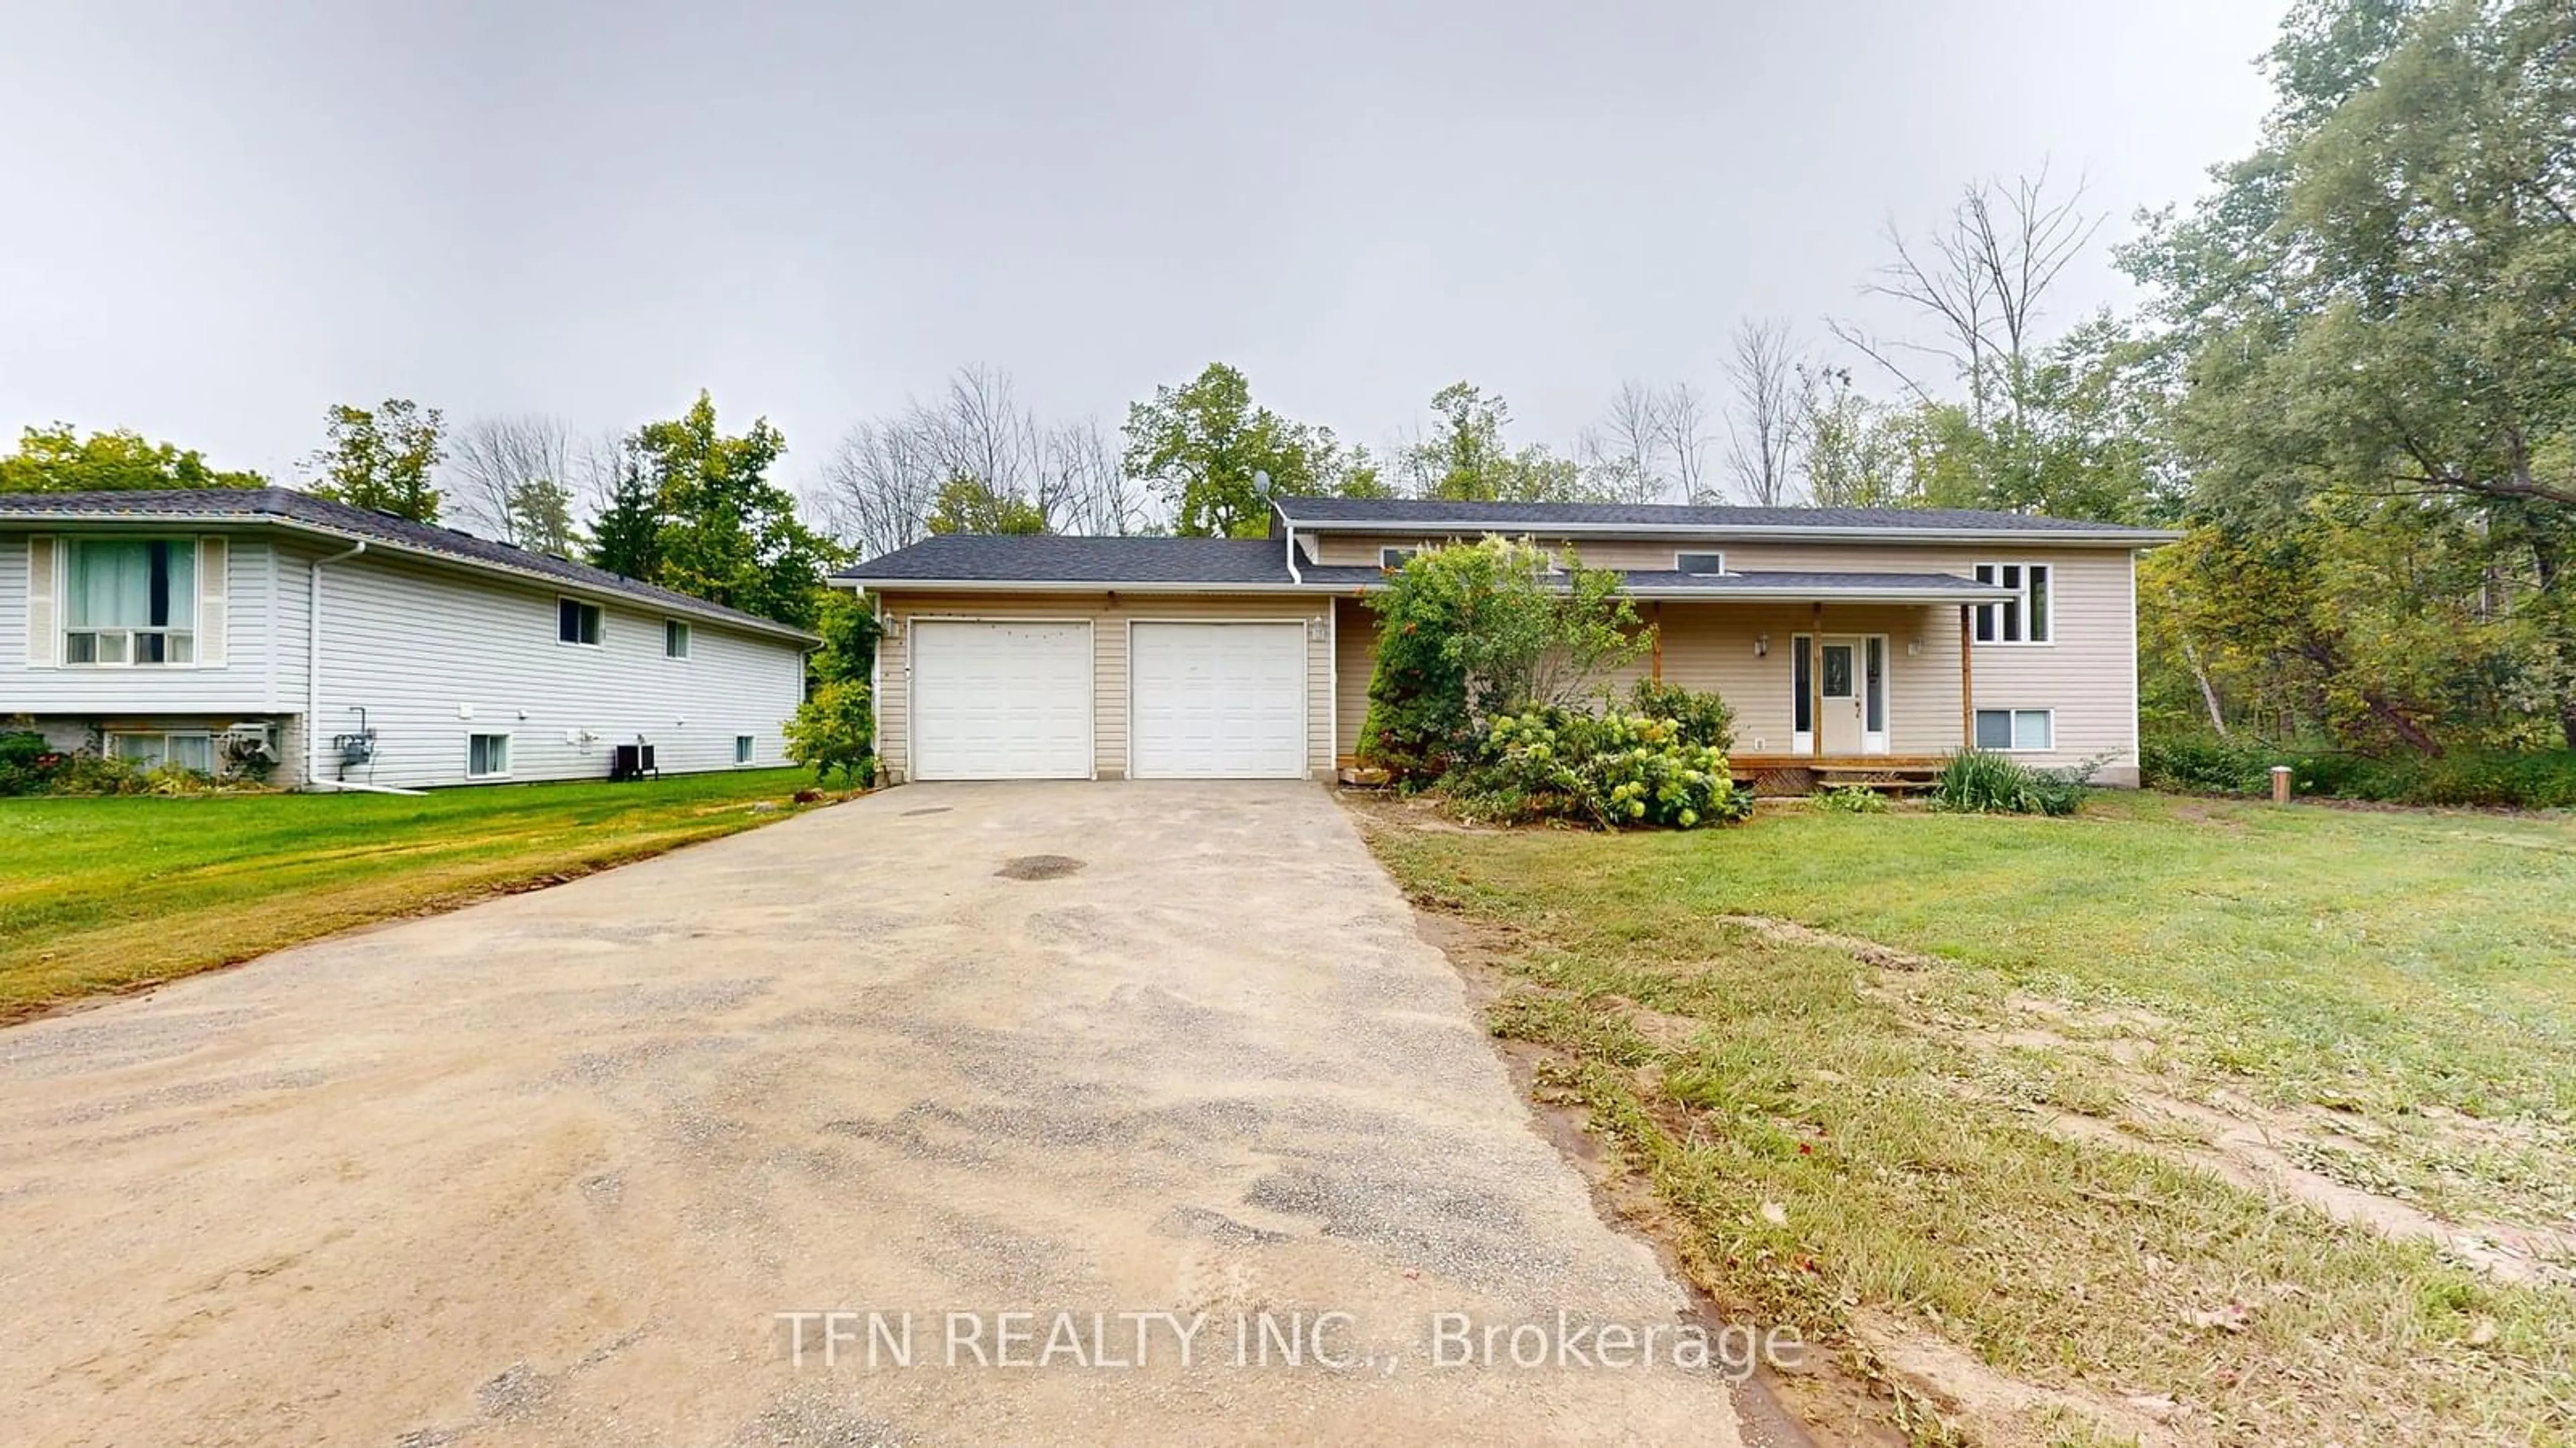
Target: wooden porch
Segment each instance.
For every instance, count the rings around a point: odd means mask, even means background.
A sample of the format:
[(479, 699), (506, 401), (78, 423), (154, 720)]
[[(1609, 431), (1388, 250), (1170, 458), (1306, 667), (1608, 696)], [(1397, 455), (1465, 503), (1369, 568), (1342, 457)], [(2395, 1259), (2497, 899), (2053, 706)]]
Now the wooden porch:
[(1736, 753), (1729, 755), (1730, 769), (1737, 783), (1751, 787), (1758, 796), (1808, 795), (1822, 788), (1856, 785), (1896, 795), (1930, 788), (1947, 761), (1937, 755)]

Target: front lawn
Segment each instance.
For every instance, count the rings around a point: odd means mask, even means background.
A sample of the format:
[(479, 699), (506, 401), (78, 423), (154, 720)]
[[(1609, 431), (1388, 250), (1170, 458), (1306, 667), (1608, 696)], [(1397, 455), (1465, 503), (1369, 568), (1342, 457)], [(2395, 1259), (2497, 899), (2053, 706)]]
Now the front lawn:
[(1631, 1182), (1630, 1208), (1728, 1311), (1805, 1327), (1900, 1396), (1874, 1410), (1933, 1442), (1954, 1431), (1987, 1442), (2571, 1442), (2576, 1424), (2576, 820), (2334, 810), (2115, 794), (2071, 820), (1767, 811), (1743, 828), (1688, 834), (1460, 831), (1409, 805), (1366, 807), (1370, 838), (1458, 958), (1497, 990), (1488, 1022), (1534, 1062), (1540, 1097), (1581, 1109)]
[[(362, 794), (0, 799), (0, 1022), (76, 997), (127, 989), (230, 963), (367, 922), (460, 904), (474, 898), (619, 864), (785, 817), (788, 798), (807, 778), (793, 769), (680, 776), (628, 785), (587, 782), (451, 789), (415, 798)], [(751, 810), (757, 800), (780, 804), (776, 813)]]

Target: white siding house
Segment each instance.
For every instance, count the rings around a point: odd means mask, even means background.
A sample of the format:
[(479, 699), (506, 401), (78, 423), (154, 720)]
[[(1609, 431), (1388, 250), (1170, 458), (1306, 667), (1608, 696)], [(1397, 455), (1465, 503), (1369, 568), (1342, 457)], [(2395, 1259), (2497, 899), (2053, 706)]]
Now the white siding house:
[(615, 745), (649, 742), (664, 773), (785, 764), (783, 728), (803, 695), (803, 654), (814, 638), (794, 629), (577, 564), (272, 488), (239, 492), (0, 496), (0, 720), (25, 718), (61, 746), (210, 765), (259, 743), (276, 759), (273, 782), (407, 786), (606, 777)]

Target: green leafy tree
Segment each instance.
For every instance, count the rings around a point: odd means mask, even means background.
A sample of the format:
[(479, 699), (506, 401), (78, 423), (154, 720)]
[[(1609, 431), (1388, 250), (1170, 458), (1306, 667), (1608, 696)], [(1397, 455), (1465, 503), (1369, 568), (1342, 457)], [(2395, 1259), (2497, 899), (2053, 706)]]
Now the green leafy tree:
[(939, 489), (924, 525), (931, 534), (1035, 535), (1050, 532), (1045, 512), (1030, 500), (997, 492), (979, 479), (961, 474), (951, 476)]
[[(2164, 217), (2123, 260), (2152, 289), (2178, 380), (2175, 438), (2197, 479), (2194, 515), (2232, 535), (2289, 531), (2308, 541), (2309, 587), (2348, 609), (2335, 613), (2334, 677), (2315, 684), (2324, 724), (2440, 747), (2428, 719), (2473, 699), (2448, 681), (2503, 672), (2489, 699), (2538, 698), (2563, 740), (2576, 747), (2576, 636), (2566, 568), (2576, 537), (2576, 217), (2576, 155), (2565, 122), (2576, 110), (2576, 32), (2559, 0), (2449, 0), (2436, 4), (2313, 0), (2295, 8), (2270, 64), (2281, 97), (2257, 154), (2219, 172), (2220, 189), (2184, 218)], [(2441, 715), (2454, 731), (2491, 732), (2501, 719)], [(2379, 698), (2387, 709), (2337, 703)], [(2224, 579), (2199, 585), (2227, 597)]]
[(574, 516), (574, 499), (570, 490), (557, 480), (541, 478), (525, 482), (512, 489), (507, 500), (511, 535), (521, 546), (562, 557), (570, 557), (580, 549), (579, 529)]
[(818, 780), (838, 774), (848, 783), (872, 783), (875, 769), (873, 700), (868, 683), (858, 680), (837, 680), (818, 685), (786, 725), (787, 752), (793, 762), (815, 769)]
[(793, 495), (769, 479), (770, 471), (785, 449), (783, 437), (762, 418), (739, 437), (722, 434), (710, 395), (704, 391), (680, 418), (646, 424), (635, 432), (628, 447), (638, 476), (633, 503), (640, 507), (643, 487), (649, 486), (657, 524), (646, 581), (803, 628), (814, 621), (824, 567), (837, 556), (833, 544), (799, 520)]
[(1432, 433), (1402, 451), (1397, 463), (1414, 496), (1471, 502), (1516, 501), (1578, 501), (1590, 498), (1582, 467), (1574, 459), (1557, 457), (1539, 443), (1512, 450), (1502, 436), (1511, 414), (1505, 401), (1463, 381), (1442, 388), (1431, 401), (1436, 418)]
[(870, 783), (874, 776), (874, 723), (871, 681), (881, 629), (873, 611), (863, 598), (834, 589), (823, 598), (815, 624), (823, 642), (807, 658), (811, 688), (787, 729), (790, 759), (816, 770), (818, 779), (837, 773), (850, 782)]
[(1532, 545), (1498, 537), (1419, 553), (1391, 575), (1389, 587), (1368, 599), (1377, 620), (1377, 653), (1359, 745), (1361, 759), (1405, 778), (1434, 778), (1462, 756), (1483, 721), (1499, 715), (1571, 705), (1608, 672), (1639, 657), (1650, 645), (1615, 571), (1588, 569), (1570, 555), (1559, 561)]
[(653, 480), (647, 477), (630, 443), (621, 445), (615, 478), (602, 507), (590, 528), (589, 560), (595, 566), (639, 581), (658, 581), (660, 574), (663, 517), (659, 492)]
[(1175, 511), (1175, 531), (1182, 536), (1260, 536), (1269, 528), (1270, 510), (1258, 482), (1266, 474), (1271, 496), (1386, 496), (1377, 466), (1364, 446), (1345, 450), (1329, 429), (1297, 423), (1253, 404), (1245, 374), (1224, 363), (1211, 363), (1192, 381), (1179, 387), (1159, 387), (1152, 400), (1131, 405), (1125, 429), (1125, 473), (1162, 491)]
[(405, 399), (388, 399), (371, 410), (344, 404), (333, 405), (326, 414), (328, 443), (309, 460), (319, 476), (311, 491), (323, 497), (426, 524), (438, 521), (441, 498), (432, 476), (443, 455), (443, 414)]
[(152, 443), (131, 429), (92, 433), (82, 438), (71, 424), (59, 422), (49, 427), (25, 427), (17, 452), (0, 456), (0, 492), (63, 492), (246, 488), (266, 486), (269, 480), (255, 472), (210, 469), (197, 450), (183, 450), (168, 442)]

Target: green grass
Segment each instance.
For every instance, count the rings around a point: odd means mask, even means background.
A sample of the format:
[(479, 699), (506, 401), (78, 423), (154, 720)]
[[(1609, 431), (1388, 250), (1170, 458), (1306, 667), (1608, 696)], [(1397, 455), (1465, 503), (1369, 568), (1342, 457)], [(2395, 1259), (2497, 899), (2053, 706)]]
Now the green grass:
[(678, 776), (641, 784), (569, 783), (455, 789), (411, 797), (352, 794), (0, 799), (0, 1021), (79, 997), (128, 989), (227, 964), (344, 929), (623, 863), (784, 817), (747, 808), (754, 801), (784, 802), (807, 778), (793, 769)]
[[(1951, 1340), (1997, 1372), (2117, 1406), (2132, 1394), (2173, 1394), (2187, 1441), (2576, 1442), (2576, 1288), (2500, 1281), (2421, 1241), (2397, 1240), (2201, 1167), (2218, 1153), (2204, 1132), (2160, 1105), (2215, 1106), (2284, 1128), (2283, 1150), (2303, 1167), (2445, 1219), (2576, 1226), (2576, 823), (2109, 796), (2072, 820), (1768, 810), (1745, 828), (1683, 835), (1428, 831), (1404, 808), (1373, 814), (1372, 843), (1420, 902), (1464, 917), (1500, 963), (1495, 1032), (1542, 1047), (1541, 1091), (1585, 1107), (1618, 1156), (1652, 1184), (1683, 1262), (1725, 1305), (1856, 1343), (1887, 1319)], [(1802, 924), (1932, 958), (1921, 969), (1892, 968), (1740, 916)], [(2194, 1313), (2248, 1307), (2244, 1332), (2194, 1326)]]

